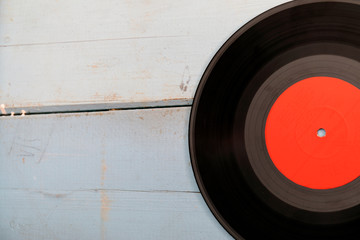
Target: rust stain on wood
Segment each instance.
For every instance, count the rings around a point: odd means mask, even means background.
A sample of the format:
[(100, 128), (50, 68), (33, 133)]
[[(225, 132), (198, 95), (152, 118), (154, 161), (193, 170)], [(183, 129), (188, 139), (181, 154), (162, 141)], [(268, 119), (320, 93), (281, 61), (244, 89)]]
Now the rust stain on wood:
[(101, 197), (101, 215), (102, 223), (108, 221), (108, 213), (110, 209), (110, 202), (111, 202), (108, 197), (107, 194), (106, 190), (102, 190), (100, 191)]
[(162, 116), (164, 117), (168, 116), (172, 116), (173, 112), (173, 110), (171, 109), (167, 109), (163, 111), (162, 112)]
[[(105, 240), (106, 230), (105, 222), (108, 221), (108, 214), (110, 209), (110, 205), (111, 201), (109, 199), (107, 195), (107, 191), (104, 189), (102, 189), (101, 191), (100, 189), (101, 207), (101, 239), (104, 240)], [(106, 174), (107, 169), (106, 160), (103, 158), (101, 162), (101, 186), (103, 187), (105, 182)]]
[(110, 66), (100, 61), (98, 62), (97, 62), (90, 64), (87, 65), (88, 68), (95, 69), (106, 68)]
[(148, 70), (143, 70), (139, 71), (132, 76), (130, 77), (134, 80), (148, 80), (152, 78), (152, 75), (150, 71)]
[(107, 168), (105, 159), (102, 159), (102, 165), (101, 169), (102, 167), (101, 174), (101, 186), (104, 186), (105, 176), (105, 175)]
[(122, 98), (121, 96), (115, 93), (105, 96), (104, 97), (104, 101), (114, 101), (118, 100)]

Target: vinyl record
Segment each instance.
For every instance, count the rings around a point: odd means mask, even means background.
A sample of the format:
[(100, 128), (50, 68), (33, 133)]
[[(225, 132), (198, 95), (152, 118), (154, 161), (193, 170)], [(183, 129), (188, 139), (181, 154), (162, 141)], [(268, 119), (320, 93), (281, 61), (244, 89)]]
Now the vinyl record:
[(209, 64), (199, 84), (191, 111), (189, 136), (190, 154), (195, 177), (203, 197), (216, 218), (235, 239), (360, 239), (360, 181), (359, 177), (360, 170), (360, 2), (355, 0), (298, 0), (274, 8), (257, 17), (236, 32), (220, 49)]

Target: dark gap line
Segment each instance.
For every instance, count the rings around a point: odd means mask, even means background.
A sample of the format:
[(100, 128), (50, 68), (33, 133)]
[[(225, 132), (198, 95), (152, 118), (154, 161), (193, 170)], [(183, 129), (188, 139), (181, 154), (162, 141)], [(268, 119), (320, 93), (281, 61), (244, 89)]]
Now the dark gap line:
[[(45, 115), (60, 114), (64, 114), (85, 113), (99, 112), (120, 111), (132, 110), (153, 109), (171, 108), (186, 107), (190, 107), (193, 105), (191, 104), (183, 104), (181, 105), (174, 105), (154, 106), (134, 107), (118, 108), (114, 108), (94, 109), (74, 110), (55, 111), (47, 112), (46, 111), (42, 112), (29, 112), (25, 113), (25, 116), (34, 115)], [(22, 116), (22, 113), (14, 113), (12, 116), (10, 112), (6, 114), (1, 114), (0, 117)]]
[[(130, 192), (149, 193), (193, 193), (197, 194), (201, 192), (197, 191), (183, 190), (133, 190), (115, 189), (101, 188), (70, 190), (57, 189), (55, 190), (43, 189), (39, 189), (19, 188), (0, 188), (0, 190), (22, 191), (25, 191), (33, 193), (37, 193), (47, 195), (66, 194), (70, 194), (76, 192), (97, 192), (102, 191), (123, 192)], [(60, 192), (61, 193), (56, 193), (56, 192)]]

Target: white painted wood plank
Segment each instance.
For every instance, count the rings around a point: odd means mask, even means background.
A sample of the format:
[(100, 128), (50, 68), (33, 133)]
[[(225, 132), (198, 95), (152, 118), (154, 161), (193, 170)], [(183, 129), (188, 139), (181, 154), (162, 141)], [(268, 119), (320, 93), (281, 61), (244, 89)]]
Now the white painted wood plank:
[[(30, 106), (63, 105), (97, 103), (120, 102), (120, 103), (166, 101), (176, 99), (181, 100), (191, 98), (201, 74), (206, 65), (206, 59), (210, 58), (212, 53), (206, 51), (209, 41), (202, 49), (200, 41), (194, 41), (191, 46), (187, 38), (154, 38), (117, 41), (77, 43), (54, 45), (27, 46), (0, 48), (0, 103), (6, 104), (6, 108), (21, 107), (25, 109)], [(198, 61), (199, 55), (205, 58), (204, 61)], [(199, 50), (194, 52), (194, 48)]]
[(15, 240), (39, 240), (92, 239), (110, 240), (125, 239), (147, 239), (151, 240), (166, 239), (205, 239), (232, 239), (230, 235), (223, 229), (210, 212), (199, 193), (171, 192), (126, 192), (106, 190), (98, 191), (83, 191), (63, 192), (57, 195), (44, 192), (17, 190), (8, 190), (0, 189), (0, 238)]
[(21, 117), (0, 117), (0, 189), (35, 189), (45, 191), (90, 189), (106, 189), (152, 191), (198, 191), (192, 171), (188, 150), (187, 132), (190, 107), (177, 108), (117, 111), (92, 113), (66, 114), (36, 115)]
[(20, 1), (2, 0), (0, 4), (0, 76), (0, 102), (11, 108), (16, 107), (24, 108), (45, 106), (117, 102), (115, 103), (153, 102), (165, 100), (186, 99), (192, 98), (199, 79), (213, 55), (230, 35), (245, 23), (260, 13), (286, 0), (196, 1), (185, 0), (177, 1), (150, 1), (146, 0), (126, 1), (65, 0), (61, 1), (49, 0)]
[(198, 1), (186, 0), (173, 1), (155, 0), (101, 0), (34, 0), (30, 1), (22, 0), (1, 0), (0, 5), (0, 45), (5, 46), (13, 45), (34, 44), (96, 40), (104, 40), (113, 39), (169, 36), (188, 36), (193, 35), (214, 36), (218, 33), (228, 35), (249, 20), (262, 12), (279, 4), (286, 2), (285, 0), (228, 0), (224, 1), (218, 0), (202, 0)]
[(116, 111), (111, 112), (39, 115), (19, 117), (0, 117), (0, 239), (26, 240), (71, 239), (210, 239), (231, 239), (230, 235), (220, 226), (207, 207), (197, 188), (190, 164), (187, 142), (187, 128), (190, 107), (181, 108)]

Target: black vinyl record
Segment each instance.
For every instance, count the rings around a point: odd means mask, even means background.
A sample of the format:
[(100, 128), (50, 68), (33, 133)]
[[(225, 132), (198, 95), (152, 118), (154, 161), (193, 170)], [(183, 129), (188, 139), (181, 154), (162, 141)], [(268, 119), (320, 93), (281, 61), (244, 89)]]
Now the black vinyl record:
[[(360, 129), (353, 129), (360, 114), (357, 96), (352, 97), (360, 87), (360, 0), (297, 0), (274, 8), (257, 17), (238, 30), (221, 48), (213, 58), (202, 77), (195, 96), (190, 118), (189, 139), (191, 161), (197, 183), (202, 194), (211, 211), (226, 230), (237, 239), (360, 239), (360, 182), (357, 162), (360, 145)], [(326, 136), (311, 136), (306, 140), (306, 129), (322, 119), (329, 130)], [(285, 169), (288, 163), (297, 165), (297, 160), (309, 167), (307, 171), (301, 169), (295, 174)], [(270, 111), (280, 122), (270, 123)], [(280, 135), (289, 132), (289, 141)], [(316, 105), (318, 111), (302, 110), (306, 108), (312, 109)], [(269, 149), (272, 142), (277, 151)], [(321, 170), (310, 169), (314, 165)], [(307, 150), (318, 143), (315, 149)], [(315, 177), (307, 179), (312, 173)], [(285, 106), (281, 108), (280, 101)]]

